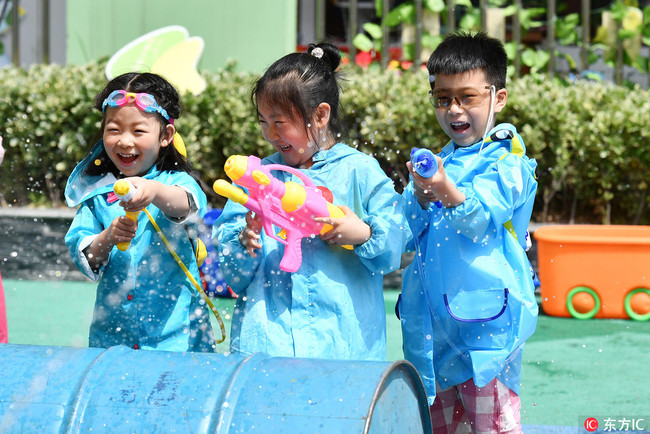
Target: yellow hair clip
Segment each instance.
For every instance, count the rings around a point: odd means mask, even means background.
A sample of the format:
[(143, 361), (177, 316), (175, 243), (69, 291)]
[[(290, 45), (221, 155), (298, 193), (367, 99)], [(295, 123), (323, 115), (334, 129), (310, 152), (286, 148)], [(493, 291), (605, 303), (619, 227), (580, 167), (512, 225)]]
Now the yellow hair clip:
[(185, 158), (187, 158), (187, 154), (185, 145), (183, 140), (178, 132), (175, 132), (173, 139), (173, 142), (174, 146), (179, 153)]

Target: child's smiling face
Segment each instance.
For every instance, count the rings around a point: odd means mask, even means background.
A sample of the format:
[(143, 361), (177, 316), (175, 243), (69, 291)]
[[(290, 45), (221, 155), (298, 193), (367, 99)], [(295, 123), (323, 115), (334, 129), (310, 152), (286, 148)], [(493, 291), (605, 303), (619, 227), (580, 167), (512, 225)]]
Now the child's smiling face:
[(103, 138), (106, 152), (119, 171), (126, 176), (137, 176), (145, 174), (157, 161), (160, 149), (169, 145), (174, 132), (174, 127), (167, 124), (161, 137), (161, 124), (156, 113), (146, 113), (142, 111), (132, 102), (121, 107), (115, 108), (110, 107), (105, 110), (105, 124)]
[[(484, 70), (476, 69), (463, 73), (450, 75), (436, 74), (432, 91), (437, 98), (446, 100), (450, 104), (446, 107), (439, 107), (435, 109), (437, 118), (444, 132), (459, 146), (468, 146), (481, 140), (486, 130), (491, 108), (494, 114), (500, 112), (505, 105), (507, 98), (507, 92), (504, 88), (496, 90), (494, 100), (490, 99), (490, 85), (487, 81)], [(465, 105), (464, 101), (468, 101), (470, 105)], [(490, 129), (494, 125), (489, 125)]]
[(305, 127), (303, 123), (283, 113), (277, 111), (265, 104), (258, 105), (258, 118), (264, 139), (270, 143), (284, 158), (287, 164), (294, 167), (299, 167), (310, 168), (312, 164), (312, 157), (317, 150), (316, 146), (312, 143)]

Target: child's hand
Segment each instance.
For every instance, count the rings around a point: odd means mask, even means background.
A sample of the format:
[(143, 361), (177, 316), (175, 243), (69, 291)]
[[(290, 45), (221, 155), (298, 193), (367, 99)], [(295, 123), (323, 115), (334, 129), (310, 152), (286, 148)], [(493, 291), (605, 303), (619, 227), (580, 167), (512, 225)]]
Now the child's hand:
[(106, 230), (107, 241), (113, 246), (123, 242), (130, 242), (135, 236), (138, 225), (136, 220), (132, 220), (125, 216), (119, 216), (112, 221), (110, 225)]
[(157, 181), (139, 177), (124, 178), (131, 183), (135, 188), (134, 196), (130, 201), (119, 203), (124, 207), (125, 211), (133, 212), (140, 211), (151, 204), (162, 210), (165, 215), (176, 218), (183, 218), (187, 216), (190, 211), (190, 205), (187, 192), (183, 189), (174, 185), (167, 185)]
[(239, 241), (247, 250), (248, 254), (252, 257), (257, 257), (255, 250), (262, 248), (262, 244), (260, 242), (260, 235), (263, 225), (261, 220), (257, 215), (253, 215), (253, 211), (248, 211), (246, 215), (246, 226), (239, 235)]
[(111, 251), (118, 243), (126, 242), (127, 243), (131, 242), (135, 235), (137, 228), (137, 222), (125, 216), (119, 216), (113, 220), (109, 226), (100, 233), (84, 251), (86, 257), (91, 268), (96, 272), (107, 262)]
[(414, 183), (414, 192), (419, 202), (423, 205), (427, 205), (432, 202), (435, 202), (439, 200), (433, 190), (435, 184), (434, 181), (444, 176), (444, 170), (439, 161), (439, 170), (431, 178), (422, 178), (414, 169), (410, 161), (405, 164), (412, 176)]
[(410, 161), (405, 164), (412, 176), (414, 187), (414, 192), (421, 206), (428, 207), (430, 203), (439, 201), (444, 207), (454, 207), (463, 203), (466, 198), (464, 194), (455, 187), (454, 183), (447, 178), (442, 162), (441, 158), (437, 156), (438, 164), (438, 170), (434, 175), (429, 178), (423, 178), (414, 170)]
[(333, 226), (331, 230), (321, 235), (321, 239), (331, 245), (361, 245), (370, 239), (372, 232), (370, 226), (365, 223), (347, 206), (341, 205), (340, 207), (345, 216), (340, 218), (324, 217), (320, 217), (314, 218), (314, 221), (329, 224)]
[(163, 185), (158, 182), (139, 177), (130, 177), (124, 179), (131, 183), (135, 188), (132, 199), (127, 202), (120, 202), (120, 204), (127, 212), (135, 212), (140, 211), (145, 208), (156, 199), (159, 191), (158, 186)]

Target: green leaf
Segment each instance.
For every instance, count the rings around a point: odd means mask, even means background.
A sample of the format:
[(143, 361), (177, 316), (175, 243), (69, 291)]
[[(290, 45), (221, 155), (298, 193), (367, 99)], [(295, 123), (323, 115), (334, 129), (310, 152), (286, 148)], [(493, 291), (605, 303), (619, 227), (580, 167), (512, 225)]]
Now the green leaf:
[(423, 34), (422, 41), (422, 46), (428, 48), (432, 50), (435, 50), (440, 43), (441, 43), (444, 38), (445, 37), (441, 35), (437, 35), (433, 36), (427, 32), (427, 33)]
[(411, 3), (402, 3), (390, 11), (386, 16), (383, 22), (383, 24), (389, 27), (394, 27), (402, 23), (407, 23), (411, 24), (415, 23), (415, 18), (416, 14), (414, 5)]
[(379, 39), (383, 39), (383, 31), (381, 26), (375, 23), (368, 22), (368, 23), (363, 24), (362, 28), (375, 40)]
[(561, 45), (573, 45), (577, 44), (578, 40), (578, 33), (577, 29), (579, 25), (579, 14), (570, 14), (563, 18), (559, 18), (556, 22), (556, 35)]
[(577, 31), (576, 27), (580, 24), (580, 18), (577, 13), (573, 13), (561, 18), (556, 19), (556, 34), (568, 33), (573, 30), (573, 31)]
[(614, 20), (620, 23), (623, 19), (625, 16), (627, 12), (627, 7), (622, 1), (618, 0), (611, 6), (611, 7), (610, 11)]
[(647, 30), (649, 30), (648, 28), (650, 25), (650, 6), (645, 6), (642, 11), (643, 15), (643, 26), (644, 35)]
[(632, 39), (636, 37), (639, 33), (637, 31), (624, 29), (620, 28), (618, 32), (618, 36), (621, 40)]
[(525, 65), (530, 67), (532, 72), (536, 72), (542, 69), (547, 65), (550, 58), (550, 54), (546, 51), (538, 49), (539, 50), (527, 49), (522, 53), (522, 63)]
[(375, 0), (375, 4), (376, 16), (377, 18), (381, 18), (383, 14), (383, 0)]
[(577, 63), (573, 57), (570, 54), (566, 53), (562, 55), (561, 53), (557, 53), (560, 55), (565, 58), (569, 66), (570, 70), (577, 70)]
[(527, 9), (522, 9), (520, 12), (520, 24), (523, 29), (528, 29), (538, 27), (540, 27), (543, 23), (539, 21), (535, 21), (534, 18), (540, 15), (545, 13), (545, 8), (529, 8)]
[(408, 44), (403, 44), (402, 49), (402, 57), (407, 60), (413, 60), (415, 56), (415, 44), (413, 43), (406, 43)]
[(648, 65), (648, 58), (646, 58), (642, 56), (637, 56), (634, 61), (634, 62), (633, 66), (639, 70), (640, 71), (646, 73), (648, 73), (649, 70)]
[(498, 7), (496, 8), (502, 7), (509, 1), (507, 0), (489, 0), (488, 2), (488, 6), (491, 7)]
[(607, 44), (608, 40), (609, 40), (609, 33), (607, 28), (603, 26), (599, 26), (595, 35), (592, 41), (595, 43)]
[(517, 11), (517, 6), (515, 5), (511, 5), (504, 8), (502, 8), (502, 13), (504, 17), (507, 17), (515, 15)]
[(353, 38), (353, 44), (358, 50), (366, 52), (371, 51), (374, 47), (374, 42), (364, 34), (360, 33)]
[(463, 16), (458, 24), (461, 29), (472, 30), (479, 30), (481, 27), (481, 16), (479, 8), (474, 8)]
[(425, 0), (424, 2), (424, 6), (429, 10), (433, 12), (439, 13), (444, 11), (446, 6), (444, 0)]
[(505, 50), (508, 57), (508, 59), (513, 59), (516, 57), (517, 49), (517, 43), (513, 41), (509, 42), (504, 43), (504, 50)]

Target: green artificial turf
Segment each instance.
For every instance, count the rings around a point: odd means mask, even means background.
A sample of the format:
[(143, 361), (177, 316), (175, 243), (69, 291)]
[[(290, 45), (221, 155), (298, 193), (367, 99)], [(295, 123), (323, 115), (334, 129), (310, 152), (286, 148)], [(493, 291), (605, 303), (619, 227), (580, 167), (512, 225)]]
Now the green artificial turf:
[[(647, 372), (650, 359), (650, 322), (637, 322), (629, 320), (580, 320), (540, 315), (536, 332), (526, 345), (523, 356), (521, 396), (521, 415), (523, 425), (582, 426), (586, 417), (622, 419), (643, 418), (650, 424), (650, 407), (648, 403), (650, 376)], [(4, 280), (10, 343), (21, 344), (86, 347), (95, 294), (95, 285), (89, 282)], [(399, 292), (395, 290), (386, 290), (385, 295), (387, 325), (388, 359), (392, 361), (403, 358), (400, 325), (394, 314), (395, 301)], [(230, 332), (230, 317), (235, 300), (218, 298), (214, 302), (222, 316), (228, 336)], [(227, 340), (218, 346), (217, 352), (227, 352), (229, 344)], [(219, 337), (219, 327), (213, 318), (214, 333)]]

